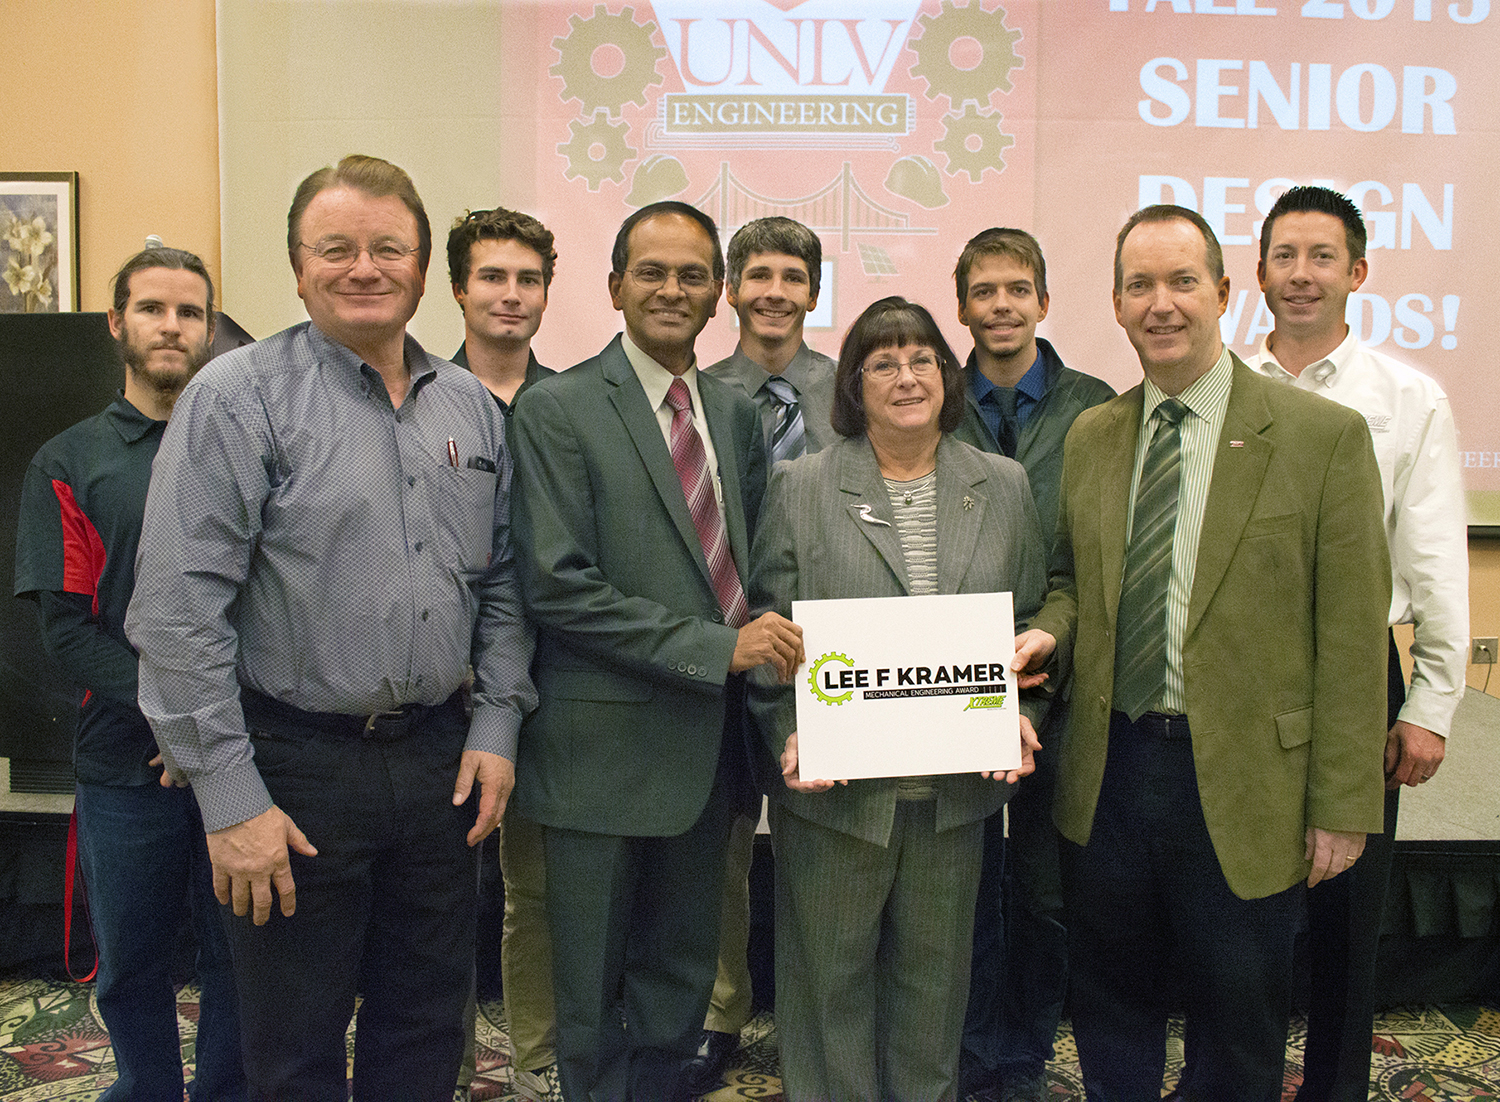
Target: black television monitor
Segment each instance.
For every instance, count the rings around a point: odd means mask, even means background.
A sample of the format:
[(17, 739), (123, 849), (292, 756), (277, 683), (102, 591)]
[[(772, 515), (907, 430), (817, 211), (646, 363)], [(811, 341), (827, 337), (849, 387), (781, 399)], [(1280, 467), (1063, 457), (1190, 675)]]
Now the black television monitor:
[(33, 603), (13, 598), (16, 525), (23, 475), (37, 448), (60, 431), (107, 406), (123, 384), (123, 367), (103, 313), (57, 313), (53, 314), (0, 314), (0, 483), (0, 554), (4, 559), (5, 592), (0, 602), (0, 757), (11, 758), (11, 786), (14, 791), (71, 791), (71, 749), (80, 692), (64, 678), (42, 647)]

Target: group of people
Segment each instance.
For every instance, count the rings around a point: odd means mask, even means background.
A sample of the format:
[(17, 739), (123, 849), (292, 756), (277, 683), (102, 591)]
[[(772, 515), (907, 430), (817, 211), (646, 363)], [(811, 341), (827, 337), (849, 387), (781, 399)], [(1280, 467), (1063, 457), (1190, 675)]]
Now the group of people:
[[(409, 336), (433, 245), (429, 220), (408, 174), (381, 159), (353, 155), (306, 178), (288, 212), (288, 253), (309, 321), (206, 363), (213, 329), (213, 282), (191, 252), (147, 248), (120, 269), (108, 318), (127, 367), (118, 401), (45, 445), (26, 474), (15, 591), (36, 601), (46, 645), (83, 689), (76, 752), (80, 852), (100, 954), (98, 998), (120, 1069), (108, 1100), (182, 1098), (169, 946), (190, 905), (202, 999), (192, 1099), (344, 1099), (345, 1032), (358, 1003), (354, 1097), (445, 1102), (472, 1079), (477, 843), (498, 826), (506, 900), (501, 964), (517, 1094), (529, 1100), (684, 1100), (718, 1086), (750, 1016), (748, 868), (762, 794), (768, 794), (775, 873), (776, 1018), (785, 1095), (794, 1102), (1038, 1098), (1066, 998), (1091, 1101), (1160, 1099), (1168, 1013), (1188, 1014), (1181, 1099), (1279, 1099), (1291, 998), (1292, 938), (1307, 913), (1316, 975), (1301, 1102), (1366, 1097), (1376, 948), (1399, 789), (1434, 774), (1462, 685), (1467, 560), (1455, 434), (1446, 397), (1428, 378), (1356, 341), (1344, 305), (1366, 276), (1364, 219), (1343, 195), (1315, 186), (1286, 191), (1262, 224), (1259, 278), (1277, 326), (1247, 364), (1219, 336), (1230, 287), (1212, 228), (1184, 207), (1150, 206), (1131, 217), (1116, 241), (1113, 304), (1145, 377), (1124, 395), (1065, 364), (1036, 328), (1051, 307), (1041, 246), (1022, 229), (988, 228), (964, 245), (955, 272), (959, 319), (975, 343), (962, 363), (925, 307), (894, 295), (863, 310), (831, 361), (803, 340), (823, 269), (817, 233), (783, 216), (750, 221), (723, 248), (711, 217), (678, 201), (635, 210), (618, 229), (606, 283), (624, 330), (594, 357), (554, 374), (532, 352), (557, 257), (553, 234), (533, 217), (501, 208), (466, 213), (449, 232), (449, 273), (466, 340), (449, 362)], [(806, 660), (793, 600), (994, 592), (1014, 595), (1022, 767), (1006, 772), (845, 780), (800, 775), (793, 681)], [(723, 296), (740, 321), (734, 354), (700, 370), (695, 342)], [(1389, 625), (1416, 625), (1408, 693)]]

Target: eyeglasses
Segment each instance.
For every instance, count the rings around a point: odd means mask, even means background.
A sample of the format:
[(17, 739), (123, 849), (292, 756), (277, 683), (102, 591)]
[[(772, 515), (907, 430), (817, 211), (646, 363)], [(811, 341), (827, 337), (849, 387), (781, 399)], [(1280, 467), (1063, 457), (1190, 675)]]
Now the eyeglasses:
[(322, 239), (314, 244), (299, 242), (300, 246), (307, 250), (325, 264), (333, 268), (349, 268), (353, 266), (362, 252), (368, 253), (373, 264), (383, 270), (399, 268), (409, 257), (420, 250), (395, 240), (380, 240), (361, 247), (350, 240), (339, 238)]
[(930, 353), (922, 353), (905, 362), (890, 358), (883, 358), (861, 368), (862, 374), (879, 382), (889, 382), (896, 379), (902, 367), (909, 368), (915, 378), (928, 378), (940, 370), (940, 363), (936, 356)]
[(700, 268), (668, 269), (656, 265), (644, 264), (629, 270), (627, 274), (643, 289), (654, 291), (663, 288), (670, 277), (675, 277), (680, 290), (689, 293), (701, 292), (710, 288), (713, 280), (709, 272)]

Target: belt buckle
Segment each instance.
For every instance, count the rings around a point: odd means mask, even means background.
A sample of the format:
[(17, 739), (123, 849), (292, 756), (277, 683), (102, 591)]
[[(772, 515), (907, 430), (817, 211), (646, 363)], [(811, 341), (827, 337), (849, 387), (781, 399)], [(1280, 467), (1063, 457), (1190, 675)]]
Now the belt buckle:
[(382, 721), (403, 719), (407, 713), (405, 708), (391, 710), (374, 713), (367, 717), (363, 726), (364, 735), (370, 736), (378, 734), (377, 725)]

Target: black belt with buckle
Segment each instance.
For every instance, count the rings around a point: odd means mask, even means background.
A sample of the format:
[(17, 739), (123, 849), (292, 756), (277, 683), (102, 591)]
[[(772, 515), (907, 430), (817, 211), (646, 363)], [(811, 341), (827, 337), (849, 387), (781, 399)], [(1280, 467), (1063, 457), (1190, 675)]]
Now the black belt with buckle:
[(455, 693), (442, 703), (435, 705), (411, 703), (392, 710), (365, 715), (307, 711), (273, 698), (242, 684), (240, 688), (242, 707), (248, 727), (291, 737), (303, 736), (310, 729), (338, 738), (391, 742), (403, 738), (435, 712), (461, 705), (461, 691)]

